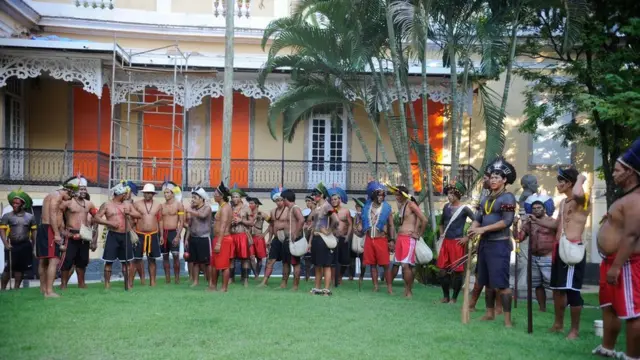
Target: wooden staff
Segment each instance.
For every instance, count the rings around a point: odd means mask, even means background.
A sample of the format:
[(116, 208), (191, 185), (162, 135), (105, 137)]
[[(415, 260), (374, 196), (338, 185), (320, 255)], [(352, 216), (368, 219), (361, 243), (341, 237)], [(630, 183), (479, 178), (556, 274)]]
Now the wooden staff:
[(470, 282), (470, 278), (472, 262), (472, 256), (471, 256), (473, 245), (473, 240), (469, 239), (467, 246), (467, 251), (469, 255), (467, 258), (467, 262), (465, 272), (464, 287), (463, 302), (462, 309), (461, 320), (463, 324), (468, 324), (470, 320), (470, 312), (469, 308), (470, 296), (469, 292)]
[(529, 235), (529, 241), (527, 253), (527, 261), (528, 259), (527, 268), (527, 310), (528, 324), (527, 331), (529, 334), (533, 333), (533, 325), (532, 294), (532, 239)]

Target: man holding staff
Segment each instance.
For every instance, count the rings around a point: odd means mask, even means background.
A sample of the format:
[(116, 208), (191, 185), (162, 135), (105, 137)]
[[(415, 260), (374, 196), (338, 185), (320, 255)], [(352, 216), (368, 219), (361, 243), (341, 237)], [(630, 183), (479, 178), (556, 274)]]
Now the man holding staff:
[(495, 296), (501, 297), (504, 316), (504, 323), (507, 328), (512, 327), (511, 314), (512, 293), (509, 282), (510, 258), (512, 247), (510, 229), (514, 219), (516, 204), (515, 196), (511, 193), (506, 191), (506, 185), (514, 183), (516, 176), (516, 172), (512, 165), (499, 157), (490, 167), (490, 180), (491, 194), (482, 200), (481, 207), (468, 233), (468, 237), (481, 236), (478, 251), (478, 281), (480, 286), (486, 286), (485, 297), (487, 310), (481, 320), (495, 320)]

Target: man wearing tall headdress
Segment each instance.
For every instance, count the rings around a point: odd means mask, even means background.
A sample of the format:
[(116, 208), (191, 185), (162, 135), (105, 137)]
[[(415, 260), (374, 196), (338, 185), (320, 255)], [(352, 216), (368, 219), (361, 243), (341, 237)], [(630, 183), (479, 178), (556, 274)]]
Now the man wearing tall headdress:
[(212, 213), (210, 205), (208, 203), (210, 199), (206, 191), (203, 188), (199, 187), (191, 191), (191, 207), (184, 210), (190, 217), (189, 231), (190, 235), (188, 244), (189, 246), (190, 259), (193, 264), (193, 282), (191, 287), (196, 287), (199, 283), (199, 275), (201, 270), (203, 270), (211, 282), (210, 267), (212, 250), (211, 239), (211, 219)]
[[(479, 202), (476, 204), (475, 209), (476, 214), (482, 211), (481, 205), (479, 204), (483, 203), (484, 199), (490, 195), (491, 191), (490, 181), (491, 173), (491, 164), (496, 161), (494, 158), (489, 164), (484, 171), (482, 183), (482, 187)], [(479, 298), (484, 288), (484, 285), (480, 285), (478, 278), (478, 267), (476, 264), (475, 271), (475, 279), (474, 286), (471, 293), (471, 298), (469, 304), (470, 311), (472, 312), (476, 311), (476, 305)], [(496, 314), (502, 314), (502, 305), (500, 297), (495, 297), (495, 304)]]
[[(303, 227), (303, 230), (307, 239), (312, 239), (313, 235), (313, 224), (311, 215), (316, 206), (315, 198), (311, 195), (307, 195), (305, 198), (306, 209), (302, 211), (303, 215), (305, 219), (305, 223)], [(311, 274), (311, 253), (308, 251), (303, 257), (305, 268), (305, 281), (308, 282)]]
[(174, 284), (180, 284), (180, 260), (179, 255), (182, 230), (185, 223), (185, 211), (182, 202), (182, 193), (180, 187), (176, 184), (166, 180), (162, 187), (165, 202), (161, 207), (163, 234), (164, 243), (161, 249), (166, 283), (171, 283), (171, 277), (169, 253), (173, 258)]
[(133, 250), (132, 241), (138, 240), (131, 238), (130, 231), (134, 227), (130, 219), (140, 219), (142, 216), (134, 207), (130, 202), (124, 200), (132, 190), (126, 184), (126, 182), (120, 182), (110, 190), (113, 192), (113, 198), (102, 206), (94, 218), (94, 222), (103, 225), (108, 229), (102, 258), (105, 262), (104, 269), (105, 289), (109, 289), (112, 270), (112, 264), (117, 260), (121, 262), (123, 275), (125, 281), (129, 281), (130, 262), (133, 258)]
[(553, 291), (555, 314), (555, 322), (549, 330), (553, 332), (562, 332), (564, 327), (564, 316), (567, 305), (570, 307), (571, 327), (566, 339), (576, 339), (579, 335), (580, 316), (583, 305), (583, 300), (580, 293), (586, 266), (586, 253), (578, 264), (572, 265), (566, 264), (559, 255), (559, 244), (563, 237), (574, 243), (581, 243), (585, 226), (591, 211), (589, 195), (583, 188), (586, 178), (574, 168), (558, 168), (557, 183), (556, 187), (559, 193), (563, 194), (567, 197), (560, 203), (560, 212), (557, 220), (536, 221), (544, 226), (556, 229), (556, 243), (552, 260), (550, 287)]
[(77, 273), (79, 288), (86, 288), (85, 279), (85, 274), (89, 261), (89, 254), (90, 250), (95, 251), (97, 247), (97, 239), (95, 235), (90, 239), (83, 239), (80, 235), (80, 231), (83, 226), (88, 228), (93, 225), (92, 218), (98, 210), (90, 200), (87, 191), (87, 179), (79, 175), (79, 191), (73, 195), (71, 199), (63, 202), (61, 210), (64, 215), (66, 227), (63, 231), (63, 234), (66, 238), (66, 250), (64, 254), (61, 269), (61, 289), (65, 289), (72, 274), (71, 270), (74, 266)]
[(427, 224), (427, 219), (418, 206), (414, 197), (410, 195), (406, 186), (401, 185), (396, 187), (389, 187), (390, 192), (395, 195), (399, 213), (400, 227), (397, 231), (397, 237), (395, 245), (395, 251), (394, 264), (392, 273), (397, 273), (399, 266), (402, 266), (402, 272), (404, 283), (404, 297), (412, 298), (412, 287), (414, 280), (413, 268), (415, 265), (415, 253), (416, 243), (421, 238)]
[[(364, 236), (362, 224), (362, 213), (366, 200), (363, 196), (358, 198), (353, 198), (355, 205), (355, 214), (353, 218), (353, 233), (351, 241), (360, 241)], [(360, 268), (359, 281), (361, 286), (364, 279), (364, 275), (366, 268), (363, 261), (363, 254), (358, 254), (351, 250), (351, 271), (349, 280), (351, 281), (355, 275), (356, 265), (356, 259), (359, 259), (360, 264)]]
[(12, 212), (3, 215), (0, 221), (0, 233), (4, 246), (4, 256), (5, 266), (2, 274), (1, 289), (5, 291), (7, 284), (11, 281), (10, 274), (12, 273), (15, 280), (15, 289), (20, 288), (24, 272), (26, 272), (32, 264), (33, 243), (35, 242), (37, 225), (34, 215), (25, 211), (31, 209), (32, 203), (31, 197), (25, 192), (20, 189), (10, 192), (7, 199), (12, 208)]
[(370, 266), (374, 292), (378, 292), (378, 265), (383, 267), (388, 293), (392, 295), (392, 285), (391, 272), (389, 268), (390, 260), (389, 252), (390, 248), (394, 246), (396, 234), (391, 207), (385, 200), (386, 193), (387, 189), (384, 185), (376, 181), (370, 181), (367, 186), (367, 191), (368, 199), (361, 216), (362, 220), (363, 231), (365, 235), (364, 264)]
[(506, 191), (506, 186), (513, 183), (516, 179), (516, 172), (513, 166), (502, 158), (498, 158), (490, 167), (490, 182), (491, 194), (481, 201), (481, 211), (477, 213), (468, 233), (468, 237), (481, 236), (478, 251), (478, 281), (481, 286), (485, 286), (486, 313), (482, 320), (495, 320), (495, 299), (498, 295), (502, 301), (505, 327), (512, 327), (511, 312), (512, 294), (509, 281), (510, 273), (510, 260), (512, 248), (511, 235), (511, 227), (515, 216), (516, 202), (515, 196), (511, 193)]
[(334, 235), (337, 239), (337, 246), (334, 252), (334, 261), (335, 269), (332, 269), (332, 278), (341, 284), (344, 271), (347, 270), (350, 264), (350, 253), (349, 240), (353, 232), (353, 223), (349, 209), (341, 206), (341, 204), (347, 204), (348, 200), (346, 192), (341, 188), (334, 185), (332, 188), (328, 189), (331, 205), (333, 207), (335, 216), (337, 221), (332, 226)]
[(233, 239), (230, 232), (233, 218), (233, 211), (229, 202), (230, 193), (222, 181), (214, 191), (214, 199), (218, 204), (218, 210), (215, 215), (214, 228), (214, 238), (211, 244), (211, 260), (210, 264), (211, 270), (211, 274), (209, 277), (209, 291), (217, 291), (217, 284), (220, 271), (222, 274), (222, 291), (227, 292), (230, 278), (230, 268), (232, 255), (234, 246)]
[(282, 261), (282, 275), (281, 288), (286, 288), (290, 271), (290, 265), (292, 261), (288, 243), (290, 237), (289, 230), (289, 223), (290, 209), (285, 206), (284, 199), (281, 194), (286, 190), (281, 187), (276, 187), (271, 192), (271, 198), (276, 204), (276, 208), (272, 210), (269, 216), (269, 227), (268, 232), (270, 235), (267, 244), (269, 248), (268, 260), (266, 265), (264, 278), (260, 286), (266, 286), (273, 271), (273, 267), (277, 261)]
[(64, 226), (63, 214), (61, 210), (63, 202), (71, 199), (72, 194), (78, 191), (79, 187), (79, 179), (75, 178), (67, 181), (58, 189), (46, 196), (43, 201), (41, 223), (38, 227), (36, 241), (35, 245), (36, 255), (39, 260), (40, 290), (47, 297), (60, 297), (53, 290), (53, 284), (62, 253), (65, 249), (64, 242), (60, 232)]
[[(338, 222), (334, 209), (327, 200), (329, 193), (324, 185), (320, 182), (312, 192), (312, 194), (317, 205), (311, 215), (313, 226), (313, 236), (310, 243), (311, 261), (315, 269), (315, 286), (310, 293), (326, 296), (330, 296), (332, 293), (330, 289), (331, 285), (331, 269), (334, 257), (333, 253), (337, 245), (337, 241), (331, 230), (332, 226), (331, 222)], [(322, 282), (324, 276), (324, 288), (320, 288)]]
[(138, 241), (134, 246), (134, 257), (133, 262), (134, 270), (130, 275), (130, 282), (132, 286), (136, 270), (140, 275), (141, 284), (145, 286), (143, 259), (147, 258), (150, 281), (150, 286), (156, 286), (156, 260), (161, 257), (161, 249), (167, 240), (160, 234), (163, 234), (162, 214), (162, 205), (152, 200), (156, 193), (155, 186), (149, 183), (144, 185), (142, 191), (143, 195), (143, 199), (134, 202), (133, 207), (143, 216), (136, 222), (135, 231), (138, 237)]
[(263, 259), (267, 258), (267, 253), (264, 226), (265, 221), (268, 223), (270, 219), (268, 214), (260, 210), (259, 208), (262, 204), (258, 198), (254, 197), (246, 197), (250, 211), (250, 216), (252, 223), (250, 233), (254, 244), (250, 248), (250, 255), (256, 259), (255, 278), (258, 278), (262, 268), (262, 263)]
[[(640, 161), (640, 138), (637, 138), (628, 150), (617, 159), (612, 175), (616, 185), (621, 191), (606, 215), (602, 220), (597, 239), (598, 250), (603, 259), (600, 265), (600, 277), (599, 300), (603, 316), (603, 342), (591, 353), (605, 357), (615, 357), (621, 359), (640, 359), (640, 220)], [(626, 321), (626, 354), (615, 353), (615, 346), (622, 327), (622, 320)]]
[(241, 280), (246, 288), (248, 283), (250, 264), (250, 249), (253, 244), (253, 239), (249, 235), (249, 231), (253, 225), (253, 221), (250, 216), (251, 212), (249, 208), (242, 200), (248, 195), (241, 189), (235, 186), (231, 189), (231, 203), (233, 214), (231, 225), (231, 234), (234, 244), (234, 250), (232, 255), (231, 268), (232, 279), (235, 272), (235, 258), (241, 261)]
[[(467, 218), (473, 221), (475, 217), (475, 212), (469, 207), (461, 203), (461, 199), (467, 190), (464, 184), (459, 181), (450, 184), (444, 188), (444, 193), (447, 197), (448, 203), (444, 206), (439, 226), (441, 246), (437, 259), (437, 265), (440, 270), (439, 277), (443, 293), (442, 303), (455, 303), (462, 286), (463, 281), (464, 263), (460, 263), (460, 259), (465, 255), (465, 245), (468, 239), (464, 233)], [(453, 291), (452, 297), (450, 293), (450, 287)]]

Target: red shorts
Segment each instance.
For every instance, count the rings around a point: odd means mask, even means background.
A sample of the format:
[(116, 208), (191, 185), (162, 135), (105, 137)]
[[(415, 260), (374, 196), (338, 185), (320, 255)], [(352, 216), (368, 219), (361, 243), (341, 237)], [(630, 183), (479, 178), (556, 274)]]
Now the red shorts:
[(53, 227), (48, 224), (40, 224), (37, 229), (36, 240), (35, 244), (36, 248), (36, 257), (39, 259), (43, 259), (60, 258), (61, 256), (60, 245), (54, 241), (54, 234)]
[(616, 254), (604, 258), (600, 266), (600, 279), (599, 300), (602, 307), (611, 306), (620, 319), (632, 319), (640, 317), (640, 254), (632, 255), (628, 261), (623, 265), (616, 286), (607, 283), (606, 278), (606, 274), (613, 264)]
[(248, 259), (250, 256), (250, 251), (249, 247), (247, 234), (243, 232), (243, 233), (230, 234), (233, 239), (233, 251), (230, 258), (243, 259)]
[(416, 240), (412, 238), (408, 235), (403, 234), (399, 234), (396, 241), (395, 248), (395, 254), (394, 261), (397, 263), (404, 264), (415, 265), (415, 254)]
[[(443, 269), (447, 268), (450, 265), (457, 261), (465, 255), (465, 250), (464, 246), (458, 243), (458, 239), (444, 239), (441, 247), (440, 251), (437, 256), (437, 262), (436, 264), (438, 268)], [(464, 272), (464, 262), (452, 270), (455, 272)]]
[(388, 246), (388, 239), (385, 237), (380, 237), (372, 238), (368, 235), (366, 235), (364, 248), (363, 261), (364, 265), (378, 265), (382, 266), (389, 265), (390, 261), (390, 258)]
[(222, 243), (221, 242), (220, 252), (216, 253), (214, 250), (216, 244), (218, 240), (218, 237), (214, 238), (211, 245), (212, 252), (210, 260), (210, 265), (217, 270), (224, 270), (230, 268), (231, 264), (230, 260), (233, 247), (233, 239), (231, 235), (227, 235), (221, 239)]
[(253, 240), (253, 244), (250, 248), (250, 255), (254, 256), (259, 259), (262, 259), (267, 257), (266, 247), (266, 243), (264, 237), (261, 235), (254, 235), (252, 236)]

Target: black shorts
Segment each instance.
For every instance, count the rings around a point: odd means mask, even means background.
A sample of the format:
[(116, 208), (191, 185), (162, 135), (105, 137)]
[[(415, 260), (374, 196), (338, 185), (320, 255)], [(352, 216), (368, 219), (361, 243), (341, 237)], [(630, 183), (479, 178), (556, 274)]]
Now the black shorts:
[[(187, 242), (185, 240), (184, 251), (186, 253), (190, 253), (189, 246)], [(192, 262), (190, 255), (188, 258), (185, 258), (185, 262), (189, 263)]]
[(318, 235), (314, 235), (312, 239), (311, 252), (311, 263), (315, 266), (323, 267), (332, 266), (333, 262), (334, 255), (333, 254), (334, 251), (328, 248), (325, 242), (322, 237)]
[(350, 243), (347, 241), (345, 241), (345, 237), (337, 237), (337, 245), (333, 252), (333, 265), (339, 264), (342, 266), (348, 266), (351, 261), (351, 254)]
[(191, 236), (189, 242), (190, 263), (199, 264), (209, 265), (211, 256), (211, 239), (208, 237), (195, 237)]
[(113, 262), (117, 260), (121, 262), (127, 262), (133, 260), (133, 247), (128, 233), (121, 233), (108, 230), (102, 258), (105, 262)]
[(145, 242), (146, 235), (142, 233), (137, 232), (138, 236), (138, 243), (133, 246), (133, 259), (138, 260), (142, 260), (145, 256), (150, 259), (156, 259), (161, 257), (160, 248), (159, 238), (158, 233), (150, 234), (149, 238)]
[[(573, 266), (570, 266), (563, 262), (559, 255), (558, 249), (556, 248), (555, 255), (552, 260), (550, 284), (550, 289), (557, 290), (571, 290), (580, 291), (582, 287), (586, 265), (586, 253), (581, 262)], [(558, 247), (557, 243), (555, 247)]]
[[(33, 249), (31, 242), (27, 240), (28, 241), (20, 241), (11, 243), (12, 247), (11, 252), (11, 263), (12, 271), (17, 272), (25, 272), (32, 267), (33, 257), (32, 253)], [(4, 272), (9, 270), (9, 251), (5, 247), (4, 254), (5, 268)]]
[(164, 254), (175, 253), (179, 253), (180, 249), (180, 243), (176, 246), (173, 245), (173, 240), (178, 233), (175, 229), (169, 230), (165, 229), (163, 232), (163, 236), (165, 241), (164, 246), (163, 244), (161, 248), (161, 252), (164, 256)]
[[(89, 260), (90, 243), (84, 240), (80, 240), (68, 239), (66, 243), (66, 250), (63, 256), (63, 260), (61, 270), (65, 271), (69, 271), (74, 264), (78, 268), (83, 269), (88, 266)], [(69, 230), (70, 233), (74, 234), (78, 234), (80, 232), (76, 230)]]
[(59, 244), (54, 241), (54, 235), (53, 228), (48, 224), (40, 224), (37, 229), (36, 242), (36, 256), (40, 259), (59, 258), (61, 257), (61, 253)]
[[(268, 259), (272, 260), (281, 261), (282, 263), (296, 265), (300, 264), (300, 257), (296, 257), (291, 255), (289, 247), (289, 239), (287, 238), (284, 242), (277, 239), (272, 240), (270, 246), (268, 257)], [(302, 236), (301, 237), (296, 240), (299, 240)]]

